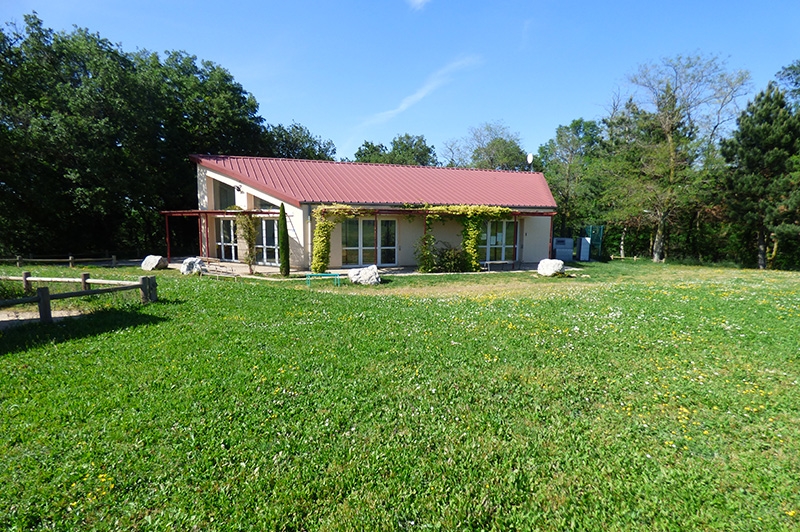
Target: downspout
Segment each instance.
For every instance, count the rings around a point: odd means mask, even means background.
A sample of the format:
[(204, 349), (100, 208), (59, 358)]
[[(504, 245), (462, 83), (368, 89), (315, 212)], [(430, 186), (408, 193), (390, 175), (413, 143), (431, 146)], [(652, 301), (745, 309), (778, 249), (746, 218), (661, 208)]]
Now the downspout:
[(375, 263), (376, 267), (380, 261), (379, 258), (379, 250), (380, 244), (378, 240), (378, 215), (375, 211), (374, 218), (374, 233)]
[(210, 251), (209, 228), (209, 224), (208, 213), (204, 213), (205, 233), (205, 255), (207, 258), (210, 257)]

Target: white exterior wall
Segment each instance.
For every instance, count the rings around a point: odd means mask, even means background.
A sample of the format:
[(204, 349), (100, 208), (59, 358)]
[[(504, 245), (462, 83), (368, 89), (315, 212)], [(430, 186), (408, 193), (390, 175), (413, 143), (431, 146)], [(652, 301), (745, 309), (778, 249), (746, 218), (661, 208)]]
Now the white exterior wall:
[(431, 226), (431, 231), (436, 241), (437, 247), (448, 245), (454, 248), (459, 248), (462, 243), (463, 235), (462, 237), (463, 226), (458, 220), (445, 220), (443, 221), (434, 221)]

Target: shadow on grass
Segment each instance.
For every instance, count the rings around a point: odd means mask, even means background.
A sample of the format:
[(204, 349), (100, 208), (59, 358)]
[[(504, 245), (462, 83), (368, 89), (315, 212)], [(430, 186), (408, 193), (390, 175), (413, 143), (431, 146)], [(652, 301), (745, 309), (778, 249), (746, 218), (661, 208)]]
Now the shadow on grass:
[(167, 321), (167, 318), (153, 316), (141, 313), (138, 309), (102, 309), (83, 315), (66, 317), (52, 323), (44, 324), (37, 321), (30, 323), (8, 328), (0, 331), (0, 356), (38, 347), (47, 344), (56, 344), (75, 339), (89, 337), (108, 332), (127, 328), (158, 324)]

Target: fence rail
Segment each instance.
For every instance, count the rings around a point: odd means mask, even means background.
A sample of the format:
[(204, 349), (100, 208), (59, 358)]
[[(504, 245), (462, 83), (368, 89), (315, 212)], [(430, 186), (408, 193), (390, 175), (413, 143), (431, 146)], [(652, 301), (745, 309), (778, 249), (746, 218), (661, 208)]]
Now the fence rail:
[[(25, 293), (32, 292), (31, 282), (43, 282), (54, 283), (61, 282), (81, 284), (81, 291), (65, 292), (51, 294), (48, 286), (36, 288), (36, 296), (32, 296), (9, 300), (0, 300), (0, 309), (23, 304), (38, 303), (40, 322), (47, 323), (52, 321), (51, 301), (56, 300), (138, 289), (143, 304), (157, 301), (157, 285), (155, 276), (141, 276), (138, 281), (123, 281), (96, 279), (91, 279), (89, 273), (82, 273), (80, 278), (66, 278), (34, 277), (30, 276), (30, 272), (23, 272), (23, 276), (0, 276), (0, 280), (11, 281), (21, 281)], [(93, 289), (89, 288), (91, 284), (105, 285), (108, 287)]]
[(4, 262), (15, 263), (17, 267), (22, 267), (24, 264), (29, 263), (69, 264), (70, 267), (75, 267), (75, 264), (79, 263), (98, 262), (111, 262), (111, 267), (116, 267), (117, 263), (116, 255), (111, 255), (113, 256), (100, 258), (78, 258), (71, 256), (64, 258), (43, 258), (39, 259), (31, 258), (25, 258), (21, 256), (17, 256), (12, 258), (0, 258), (0, 263)]

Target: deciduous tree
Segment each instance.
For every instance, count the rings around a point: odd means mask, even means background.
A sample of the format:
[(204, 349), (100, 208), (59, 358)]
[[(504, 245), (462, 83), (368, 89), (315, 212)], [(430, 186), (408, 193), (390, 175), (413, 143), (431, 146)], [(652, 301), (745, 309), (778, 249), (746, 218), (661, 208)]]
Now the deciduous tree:
[(382, 144), (375, 144), (366, 140), (355, 154), (355, 162), (424, 166), (439, 166), (434, 147), (428, 145), (423, 135), (413, 136), (407, 133), (396, 137), (392, 140), (391, 150)]
[(560, 227), (560, 237), (571, 237), (573, 231), (600, 219), (599, 207), (602, 203), (601, 172), (591, 172), (591, 167), (596, 159), (601, 139), (601, 128), (596, 122), (578, 119), (571, 122), (569, 126), (558, 126), (555, 137), (539, 148), (539, 159), (544, 168), (544, 173), (558, 205), (557, 223)]
[(665, 59), (658, 63), (644, 64), (630, 77), (630, 81), (641, 91), (643, 97), (640, 105), (657, 129), (638, 139), (648, 143), (641, 146), (642, 153), (640, 179), (630, 181), (627, 185), (636, 190), (630, 195), (642, 198), (641, 211), (650, 215), (655, 227), (652, 251), (653, 261), (664, 259), (668, 223), (673, 214), (688, 202), (699, 187), (697, 169), (702, 167), (714, 154), (719, 140), (726, 127), (735, 117), (737, 100), (745, 91), (749, 78), (749, 73), (742, 71), (729, 72), (717, 57), (679, 56), (673, 59)]

